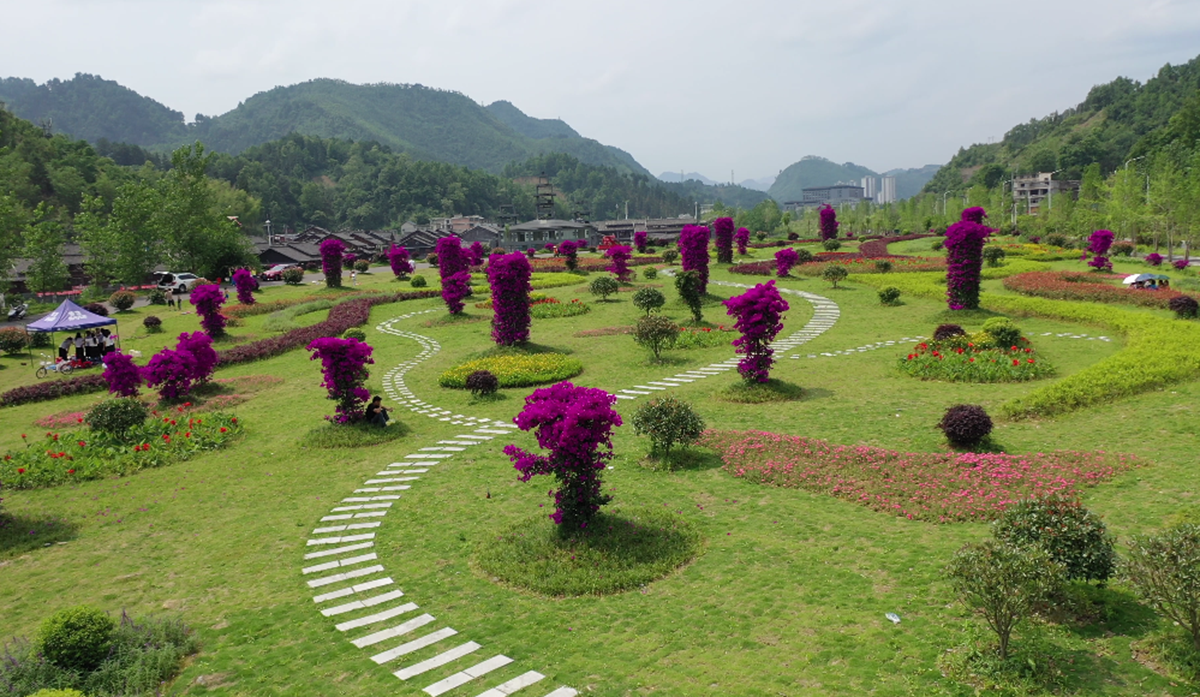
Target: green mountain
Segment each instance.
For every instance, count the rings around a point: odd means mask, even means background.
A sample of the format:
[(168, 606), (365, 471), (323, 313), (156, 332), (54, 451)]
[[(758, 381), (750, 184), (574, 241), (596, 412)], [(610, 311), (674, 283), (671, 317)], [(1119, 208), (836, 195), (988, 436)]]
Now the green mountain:
[(791, 165), (782, 171), (768, 191), (770, 197), (779, 202), (802, 200), (802, 189), (813, 187), (834, 185), (840, 182), (857, 182), (867, 176), (879, 176), (873, 170), (852, 163), (838, 164), (825, 158), (810, 155)]
[(486, 108), (460, 93), (413, 85), (384, 84), (354, 85), (340, 80), (318, 79), (256, 94), (225, 114), (210, 117), (198, 114), (193, 124), (184, 124), (183, 115), (114, 82), (81, 73), (68, 81), (53, 80), (42, 85), (18, 78), (0, 79), (0, 99), (17, 115), (36, 122), (51, 122), (55, 130), (96, 143), (102, 139), (161, 150), (199, 139), (214, 150), (236, 154), (248, 148), (282, 138), (291, 133), (359, 141), (374, 141), (418, 159), (439, 161), (498, 172), (509, 163), (552, 152), (567, 153), (585, 162), (643, 175), (650, 174), (626, 152), (583, 137), (560, 120), (530, 118), (508, 102), (498, 102)]
[(1200, 57), (1178, 66), (1167, 65), (1144, 84), (1124, 77), (1092, 88), (1083, 102), (1072, 108), (1013, 127), (999, 143), (975, 144), (960, 150), (924, 188), (930, 192), (961, 191), (979, 182), (992, 188), (1012, 174), (1059, 171), (1058, 179), (1081, 179), (1085, 168), (1092, 163), (1099, 163), (1102, 173), (1113, 172), (1128, 160), (1160, 150), (1177, 142), (1186, 148), (1192, 147), (1200, 135)]
[(895, 169), (884, 172), (882, 176), (890, 176), (896, 179), (897, 198), (901, 200), (910, 198), (920, 193), (925, 185), (942, 169), (942, 165), (936, 164), (930, 164), (919, 168), (901, 169)]

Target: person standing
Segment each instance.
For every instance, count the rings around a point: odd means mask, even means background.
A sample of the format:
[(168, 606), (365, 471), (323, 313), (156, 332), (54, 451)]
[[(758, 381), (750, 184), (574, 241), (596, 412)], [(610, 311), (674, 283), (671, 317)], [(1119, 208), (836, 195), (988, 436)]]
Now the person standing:
[(81, 333), (77, 332), (73, 339), (74, 353), (75, 361), (82, 362), (84, 358), (84, 340)]
[(58, 350), (59, 362), (65, 362), (69, 360), (71, 350), (74, 344), (72, 337), (68, 334), (60, 344)]

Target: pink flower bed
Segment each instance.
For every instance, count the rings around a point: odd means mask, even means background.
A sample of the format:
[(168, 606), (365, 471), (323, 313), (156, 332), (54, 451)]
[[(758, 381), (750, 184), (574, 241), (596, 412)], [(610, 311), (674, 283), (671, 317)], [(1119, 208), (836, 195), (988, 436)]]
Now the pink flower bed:
[(1014, 501), (1056, 493), (1076, 497), (1080, 488), (1106, 481), (1138, 464), (1131, 456), (1092, 452), (1060, 451), (1021, 455), (960, 453), (908, 453), (867, 446), (842, 446), (814, 439), (756, 431), (708, 431), (702, 437), (700, 443), (721, 453), (725, 472), (761, 484), (825, 493), (880, 511), (912, 519), (941, 523), (991, 520)]

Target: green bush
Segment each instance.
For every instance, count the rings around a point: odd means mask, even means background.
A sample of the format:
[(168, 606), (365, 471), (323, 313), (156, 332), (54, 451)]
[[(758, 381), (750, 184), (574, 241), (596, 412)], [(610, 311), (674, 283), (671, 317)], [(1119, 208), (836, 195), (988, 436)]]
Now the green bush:
[(942, 250), (944, 245), (944, 241), (939, 239), (940, 240), (935, 240), (930, 244), (931, 251), (938, 251)]
[(880, 273), (888, 273), (892, 271), (893, 265), (891, 261), (884, 259), (880, 260), (876, 260), (874, 264), (876, 271)]
[(1108, 535), (1104, 524), (1098, 516), (1085, 508), (1076, 500), (1055, 495), (1044, 498), (1019, 501), (1009, 505), (993, 524), (993, 535), (999, 540), (1019, 547), (1034, 546), (1046, 552), (1052, 560), (1063, 565), (1068, 579), (1105, 582), (1115, 573), (1116, 554), (1112, 537)]
[(0, 327), (0, 351), (10, 355), (16, 355), (24, 352), (29, 344), (29, 338), (27, 333), (22, 327)]
[(124, 397), (104, 400), (91, 409), (84, 418), (85, 422), (92, 430), (115, 438), (119, 440), (124, 438), (130, 430), (144, 423), (149, 414), (147, 407), (140, 401), (133, 397)]
[(652, 445), (650, 454), (661, 456), (663, 460), (669, 460), (671, 449), (676, 444), (687, 445), (695, 442), (704, 431), (705, 425), (703, 421), (690, 404), (674, 397), (664, 397), (651, 400), (640, 405), (631, 418), (636, 434), (649, 436)]
[(427, 280), (422, 276), (418, 275), (414, 275), (410, 280), (411, 287), (416, 288), (423, 288), (428, 285)]
[(48, 661), (59, 667), (86, 672), (94, 670), (107, 656), (112, 644), (112, 636), (117, 623), (102, 610), (82, 605), (60, 610), (45, 621), (39, 629), (38, 644), (42, 653)]
[(438, 267), (438, 256), (434, 253), (429, 253), (426, 258), (427, 263), (434, 268)]
[(632, 300), (634, 306), (648, 314), (663, 307), (666, 301), (665, 297), (662, 292), (655, 288), (646, 287), (640, 289), (634, 293)]
[(123, 312), (131, 308), (136, 301), (136, 295), (130, 291), (122, 290), (118, 290), (109, 297), (108, 302), (119, 312)]
[(303, 282), (304, 272), (302, 268), (298, 267), (290, 267), (283, 270), (281, 277), (285, 284), (295, 286), (301, 285)]
[(797, 258), (796, 264), (800, 265), (812, 262), (815, 258), (810, 250), (802, 248), (796, 248), (795, 250), (797, 255), (796, 260)]
[(616, 294), (619, 290), (618, 280), (608, 275), (595, 278), (589, 285), (589, 291), (594, 295), (599, 296), (602, 300), (606, 301), (609, 295)]
[(31, 348), (50, 348), (52, 345), (50, 332), (32, 332), (28, 334), (29, 344)]
[(651, 266), (647, 266), (643, 271), (643, 277), (648, 280), (652, 280), (657, 278), (658, 271), (655, 267)]
[(841, 247), (841, 242), (835, 239), (830, 239), (823, 241), (822, 246), (825, 251), (832, 252), (839, 250)]
[(997, 348), (1006, 348), (1016, 346), (1020, 343), (1021, 335), (1020, 329), (1008, 317), (993, 317), (986, 320), (981, 329), (993, 338)]
[(1068, 247), (1069, 241), (1065, 235), (1055, 233), (1046, 236), (1044, 240), (1045, 244), (1050, 246), (1063, 248)]
[(439, 384), (444, 387), (465, 389), (468, 376), (477, 371), (488, 371), (497, 377), (500, 387), (523, 387), (561, 381), (578, 375), (584, 368), (579, 360), (560, 353), (551, 352), (531, 354), (516, 352), (505, 352), (498, 355), (468, 361), (443, 372), (439, 378)]
[(679, 257), (679, 253), (677, 249), (668, 248), (662, 251), (661, 256), (664, 262), (668, 264), (674, 264)]
[(888, 286), (878, 290), (878, 297), (881, 304), (891, 306), (898, 304), (901, 293), (900, 289), (893, 286)]
[(675, 286), (681, 300), (689, 309), (695, 322), (700, 322), (702, 318), (702, 299), (701, 286), (702, 280), (698, 271), (688, 270), (677, 274), (675, 278)]
[(1110, 254), (1113, 256), (1121, 256), (1128, 257), (1132, 256), (1136, 249), (1135, 245), (1129, 242), (1122, 241), (1113, 244), (1110, 250)]
[(1001, 247), (994, 245), (985, 246), (982, 252), (982, 257), (989, 267), (1000, 267), (1006, 256), (1005, 250)]
[(162, 321), (159, 317), (152, 315), (147, 315), (143, 320), (143, 325), (148, 333), (157, 333), (162, 331)]
[(147, 292), (146, 296), (149, 304), (154, 305), (167, 305), (167, 294), (161, 290), (156, 288)]
[(1137, 536), (1130, 541), (1129, 550), (1122, 565), (1122, 574), (1141, 596), (1159, 612), (1189, 632), (1194, 652), (1200, 652), (1200, 525), (1186, 523), (1177, 526), (1159, 535)]
[(536, 302), (531, 305), (530, 310), (531, 317), (538, 319), (546, 319), (578, 316), (590, 312), (590, 306), (574, 298), (570, 303), (554, 302)]
[(656, 360), (660, 358), (662, 349), (672, 347), (680, 332), (679, 327), (673, 321), (661, 314), (649, 314), (639, 318), (634, 331), (634, 339), (636, 343), (650, 349)]
[(347, 339), (355, 339), (361, 342), (365, 342), (366, 336), (365, 332), (359, 328), (349, 328), (342, 333), (342, 338)]
[(838, 288), (838, 283), (846, 279), (848, 273), (847, 269), (841, 266), (833, 264), (829, 264), (822, 270), (822, 278), (831, 283), (834, 288)]
[(365, 259), (357, 259), (354, 264), (354, 270), (360, 273), (367, 272), (370, 266), (369, 261)]

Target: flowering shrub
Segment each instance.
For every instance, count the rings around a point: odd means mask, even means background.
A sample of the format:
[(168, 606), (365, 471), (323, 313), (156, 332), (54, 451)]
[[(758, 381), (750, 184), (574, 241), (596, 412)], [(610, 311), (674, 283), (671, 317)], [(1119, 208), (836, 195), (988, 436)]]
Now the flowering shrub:
[(535, 248), (530, 248), (526, 249), (525, 253), (527, 258), (531, 260), (535, 258), (536, 252)]
[(713, 230), (718, 263), (729, 264), (733, 262), (733, 245), (734, 223), (732, 218), (728, 217), (721, 217), (713, 220)]
[(840, 224), (836, 218), (836, 212), (830, 205), (826, 204), (820, 207), (819, 212), (819, 222), (820, 236), (822, 240), (827, 240), (836, 239), (838, 228)]
[(748, 252), (747, 247), (749, 240), (750, 234), (748, 229), (740, 226), (734, 235), (734, 240), (737, 246), (737, 251), (739, 255), (747, 255)]
[(398, 279), (403, 279), (413, 272), (415, 268), (411, 262), (409, 253), (405, 247), (400, 245), (392, 244), (387, 251), (387, 257), (389, 265), (394, 275)]
[(494, 314), (492, 325), (492, 338), (498, 345), (511, 345), (529, 340), (530, 316), (531, 269), (528, 259), (520, 253), (493, 255), (489, 258), (487, 273), (491, 289)]
[(365, 413), (365, 405), (371, 394), (362, 386), (369, 375), (366, 365), (375, 363), (371, 357), (373, 347), (354, 339), (339, 339), (332, 336), (312, 341), (307, 347), (312, 353), (310, 360), (321, 360), (323, 375), (322, 385), (327, 388), (328, 398), (337, 402), (336, 415), (329, 419), (337, 423), (347, 423), (361, 420)]
[(482, 243), (478, 241), (473, 241), (466, 251), (467, 261), (470, 266), (480, 266), (483, 262), (485, 250)]
[(147, 365), (142, 368), (142, 376), (149, 387), (158, 389), (161, 399), (172, 400), (186, 396), (191, 390), (196, 369), (196, 358), (187, 351), (164, 349), (152, 357)]
[(326, 286), (330, 288), (340, 288), (342, 284), (343, 256), (345, 245), (341, 240), (334, 238), (328, 238), (320, 243), (319, 250), (322, 261), (322, 270), (324, 274)]
[(1157, 253), (1152, 253), (1145, 256), (1146, 263), (1153, 267), (1157, 267), (1161, 265), (1164, 260), (1163, 256)]
[(300, 285), (303, 281), (304, 271), (301, 267), (293, 266), (283, 270), (281, 277), (285, 284), (295, 286)]
[(648, 235), (647, 231), (636, 231), (634, 234), (634, 245), (638, 253), (644, 254), (646, 251)]
[(1108, 230), (1096, 230), (1089, 236), (1088, 243), (1088, 251), (1097, 256), (1103, 256), (1107, 254), (1113, 243), (1114, 239), (1114, 234)]
[(252, 293), (258, 285), (250, 271), (244, 268), (241, 268), (234, 271), (232, 279), (235, 286), (238, 302), (244, 305), (254, 305), (256, 301)]
[(678, 243), (679, 250), (681, 257), (681, 264), (683, 271), (695, 271), (699, 278), (699, 292), (702, 297), (707, 291), (709, 257), (708, 252), (709, 229), (703, 226), (685, 225), (682, 229)]
[(472, 360), (454, 367), (442, 373), (439, 379), (439, 386), (451, 388), (465, 388), (467, 377), (477, 371), (485, 370), (495, 375), (501, 387), (523, 387), (560, 381), (579, 374), (583, 368), (582, 363), (577, 359), (558, 353), (547, 353), (527, 354), (517, 353)]
[(897, 362), (900, 371), (913, 377), (926, 380), (985, 383), (1029, 381), (1054, 376), (1055, 370), (1051, 364), (1037, 357), (1027, 339), (1022, 338), (1018, 344), (1008, 347), (998, 348), (988, 344), (967, 341), (955, 342), (923, 342), (916, 345), (913, 350)]
[(470, 295), (468, 260), (461, 247), (458, 237), (445, 237), (438, 240), (435, 251), (439, 261), (439, 272), (442, 283), (442, 297), (452, 315), (462, 313), (464, 305), (462, 299)]
[(565, 267), (568, 271), (574, 272), (577, 268), (578, 264), (578, 258), (577, 253), (579, 246), (575, 241), (569, 240), (565, 240), (559, 244), (557, 249), (556, 254), (564, 259)]
[(744, 293), (724, 301), (728, 315), (737, 318), (735, 326), (741, 333), (740, 337), (732, 342), (737, 354), (745, 356), (739, 363), (738, 371), (747, 382), (768, 382), (773, 352), (769, 345), (782, 328), (781, 313), (789, 309), (788, 303), (782, 299), (773, 280), (765, 284), (758, 284)]
[(1131, 304), (1147, 307), (1167, 308), (1171, 300), (1178, 297), (1196, 297), (1196, 295), (1169, 289), (1134, 289), (1111, 283), (1099, 282), (1103, 280), (1116, 281), (1120, 276), (1099, 277), (1094, 274), (1060, 271), (1040, 271), (1013, 275), (1002, 280), (1004, 287), (1017, 293), (1061, 300), (1074, 300), (1091, 302)]
[(1188, 260), (1184, 259), (1180, 259), (1175, 261), (1171, 264), (1176, 270), (1180, 271), (1184, 271), (1189, 268), (1190, 264)]
[(209, 336), (201, 332), (183, 333), (177, 339), (176, 350), (190, 353), (195, 359), (195, 368), (192, 379), (194, 383), (203, 383), (208, 381), (211, 377), (219, 360), (218, 355), (212, 347), (212, 341)]
[(141, 374), (138, 367), (134, 364), (131, 356), (117, 351), (106, 355), (104, 361), (105, 368), (102, 374), (103, 378), (107, 384), (109, 392), (124, 397), (138, 396), (141, 383)]
[(993, 428), (993, 423), (983, 407), (976, 405), (956, 405), (947, 409), (938, 425), (950, 443), (957, 447), (975, 447), (989, 435)]
[(981, 207), (973, 207), (962, 211), (962, 219), (947, 230), (944, 243), (947, 253), (947, 295), (948, 305), (951, 310), (968, 309), (978, 309), (979, 301), (980, 274), (982, 266), (982, 248), (992, 229), (981, 224), (982, 218), (986, 215)]
[(781, 278), (788, 276), (791, 268), (799, 263), (799, 256), (795, 248), (789, 247), (780, 250), (774, 255), (777, 275)]
[(1074, 498), (1082, 486), (1101, 483), (1137, 465), (1129, 456), (1065, 451), (1019, 455), (963, 453), (906, 453), (877, 447), (836, 445), (821, 440), (756, 431), (707, 431), (703, 435), (699, 444), (719, 451), (727, 473), (762, 484), (826, 493), (892, 515), (933, 522), (979, 521), (993, 519), (1010, 505), (1022, 499), (1043, 497), (1055, 492)]
[(538, 445), (550, 455), (537, 455), (510, 444), (503, 449), (518, 470), (520, 481), (529, 481), (533, 476), (547, 474), (555, 476), (560, 487), (550, 493), (555, 497), (556, 511), (549, 516), (566, 536), (586, 527), (602, 506), (612, 499), (601, 492), (601, 474), (612, 455), (611, 429), (622, 424), (621, 416), (611, 408), (616, 401), (615, 396), (596, 388), (577, 387), (567, 381), (553, 386), (536, 390), (526, 398), (525, 407), (514, 421), (522, 431), (536, 431)]
[(200, 324), (210, 336), (214, 338), (224, 336), (226, 319), (220, 312), (220, 308), (224, 301), (224, 296), (219, 286), (212, 284), (195, 286), (190, 293), (189, 302), (196, 307), (197, 312), (200, 316)]
[(623, 245), (615, 245), (605, 250), (605, 257), (609, 259), (611, 263), (606, 269), (614, 275), (619, 282), (623, 283), (627, 283), (632, 280), (632, 273), (628, 267), (628, 263), (632, 256), (630, 247)]

